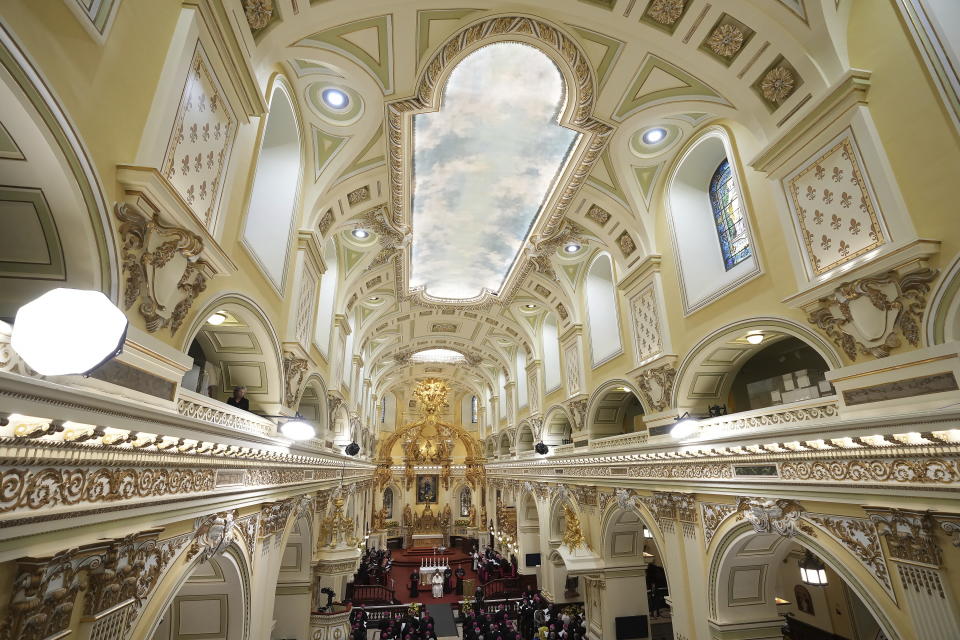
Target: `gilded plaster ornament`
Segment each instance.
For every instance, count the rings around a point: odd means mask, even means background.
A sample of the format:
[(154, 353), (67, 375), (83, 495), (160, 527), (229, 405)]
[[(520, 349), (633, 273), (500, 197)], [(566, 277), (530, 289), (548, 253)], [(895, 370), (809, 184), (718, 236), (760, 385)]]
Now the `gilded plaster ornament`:
[(272, 18), (273, 14), (273, 0), (243, 0), (243, 8), (248, 23), (251, 29), (255, 31), (262, 29), (268, 25)]
[(647, 15), (659, 23), (665, 25), (673, 25), (682, 15), (686, 4), (686, 0), (653, 0), (647, 10)]
[(285, 351), (283, 355), (284, 378), (285, 386), (285, 393), (284, 397), (286, 406), (291, 407), (295, 406), (300, 395), (302, 384), (308, 368), (308, 361), (304, 358), (297, 357), (293, 352)]
[(775, 105), (779, 105), (794, 92), (796, 81), (791, 70), (784, 66), (778, 66), (768, 71), (760, 83), (760, 89), (764, 98)]
[(672, 364), (668, 363), (657, 367), (645, 370), (638, 375), (637, 382), (637, 388), (646, 404), (652, 411), (657, 412), (663, 411), (670, 407), (672, 400), (673, 388), (677, 372)]
[(804, 512), (803, 507), (793, 500), (780, 499), (776, 500), (762, 498), (738, 497), (737, 509), (752, 526), (757, 533), (774, 533), (784, 537), (792, 538), (800, 531), (810, 532), (810, 526), (800, 522)]
[(565, 531), (562, 538), (562, 542), (571, 552), (581, 547), (590, 548), (583, 533), (580, 521), (576, 513), (568, 504), (564, 503), (563, 507), (565, 522)]
[(722, 24), (716, 28), (707, 41), (707, 46), (718, 55), (725, 58), (732, 58), (736, 53), (740, 51), (744, 41), (744, 35), (741, 29), (731, 24)]

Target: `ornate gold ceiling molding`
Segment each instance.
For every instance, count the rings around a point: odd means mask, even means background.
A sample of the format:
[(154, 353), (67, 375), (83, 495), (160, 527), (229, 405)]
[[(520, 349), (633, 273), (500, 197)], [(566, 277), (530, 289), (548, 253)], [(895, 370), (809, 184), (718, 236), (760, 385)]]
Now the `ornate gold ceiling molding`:
[[(409, 149), (412, 140), (409, 123), (413, 115), (439, 109), (441, 87), (454, 67), (466, 54), (489, 42), (514, 40), (536, 45), (559, 64), (573, 97), (565, 109), (564, 124), (581, 132), (585, 138), (576, 147), (573, 169), (568, 172), (566, 181), (551, 198), (554, 206), (542, 214), (546, 218), (535, 224), (537, 237), (527, 239), (527, 248), (532, 240), (535, 250), (561, 231), (563, 218), (607, 145), (615, 128), (593, 116), (597, 83), (587, 57), (573, 38), (557, 27), (533, 16), (510, 15), (488, 17), (464, 27), (437, 49), (422, 71), (413, 97), (391, 102), (386, 105), (386, 131), (388, 140), (392, 225), (406, 235), (411, 232), (412, 168), (407, 166), (405, 148)], [(502, 289), (503, 296), (487, 291), (472, 299), (452, 300), (431, 297), (423, 289), (409, 290), (409, 250), (394, 258), (398, 299), (413, 301), (427, 307), (454, 305), (459, 308), (486, 309), (497, 303), (507, 304), (532, 268), (528, 249), (521, 249), (522, 253), (512, 269)]]

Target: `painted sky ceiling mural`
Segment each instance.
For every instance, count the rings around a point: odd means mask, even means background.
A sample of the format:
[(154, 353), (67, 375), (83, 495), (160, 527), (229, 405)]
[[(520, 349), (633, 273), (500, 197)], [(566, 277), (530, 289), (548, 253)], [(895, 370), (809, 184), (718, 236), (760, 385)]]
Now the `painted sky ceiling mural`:
[(415, 177), (414, 182), (412, 287), (423, 286), (431, 296), (458, 299), (475, 297), (485, 289), (498, 291), (530, 228), (558, 176), (578, 134), (558, 125), (558, 115), (565, 97), (561, 73), (547, 56), (527, 44), (499, 43), (482, 48), (466, 58), (451, 74), (440, 111), (414, 116)]

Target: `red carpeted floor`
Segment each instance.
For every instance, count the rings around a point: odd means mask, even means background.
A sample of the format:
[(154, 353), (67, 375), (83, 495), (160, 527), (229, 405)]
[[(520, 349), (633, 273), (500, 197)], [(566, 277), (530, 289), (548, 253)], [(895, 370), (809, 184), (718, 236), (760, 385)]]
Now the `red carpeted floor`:
[[(414, 550), (397, 550), (392, 553), (393, 563), (389, 575), (395, 582), (395, 595), (401, 603), (420, 602), (425, 604), (434, 603), (456, 603), (463, 597), (455, 594), (455, 590), (441, 598), (433, 598), (431, 594), (431, 585), (421, 586), (418, 597), (410, 597), (409, 582), (411, 573), (420, 569), (421, 563), (421, 557), (432, 557), (432, 553), (429, 549), (425, 552)], [(472, 569), (472, 561), (467, 554), (455, 549), (450, 549), (444, 554), (449, 560), (451, 569), (455, 571), (458, 565), (462, 566), (465, 572), (464, 580), (472, 579), (477, 585), (477, 575)], [(457, 583), (455, 575), (451, 580), (451, 587)]]

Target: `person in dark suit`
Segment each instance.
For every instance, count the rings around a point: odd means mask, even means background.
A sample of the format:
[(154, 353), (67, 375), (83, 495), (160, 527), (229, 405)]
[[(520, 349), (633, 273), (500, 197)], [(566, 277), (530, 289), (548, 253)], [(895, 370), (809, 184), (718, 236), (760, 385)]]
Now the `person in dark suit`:
[(451, 580), (453, 572), (448, 566), (444, 571), (443, 591), (445, 595), (450, 593), (452, 589)]
[(463, 581), (465, 576), (465, 572), (462, 565), (458, 565), (455, 574), (456, 578), (457, 578), (455, 590), (456, 595), (463, 596)]
[(409, 596), (412, 598), (416, 598), (419, 596), (419, 592), (420, 576), (418, 572), (413, 572), (410, 577), (409, 586)]
[(234, 387), (232, 396), (226, 400), (228, 405), (232, 406), (245, 411), (249, 411), (249, 401), (245, 396), (247, 390), (245, 386), (240, 385)]

